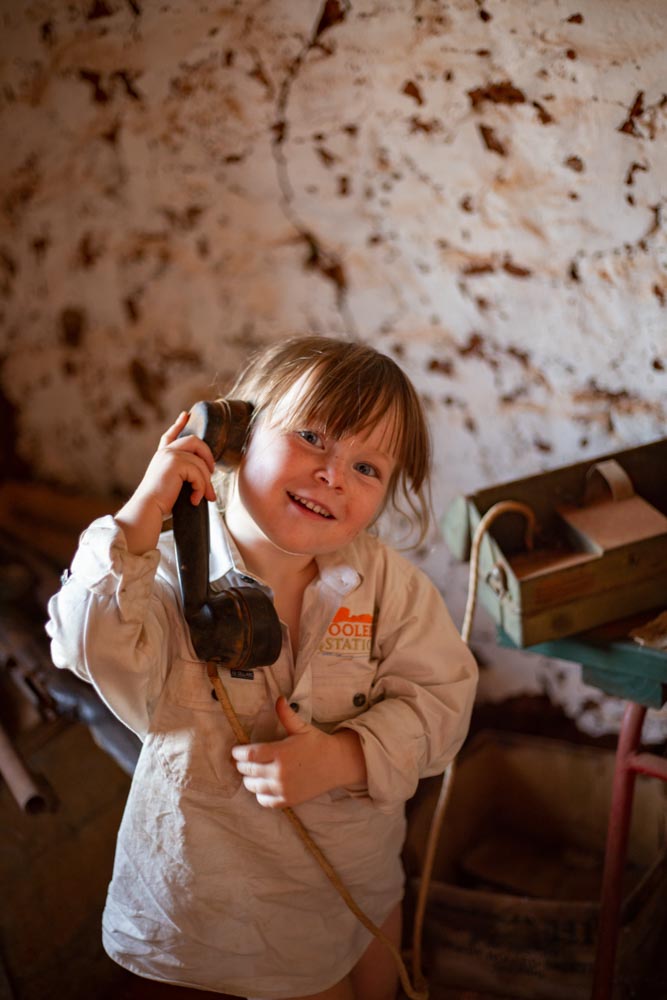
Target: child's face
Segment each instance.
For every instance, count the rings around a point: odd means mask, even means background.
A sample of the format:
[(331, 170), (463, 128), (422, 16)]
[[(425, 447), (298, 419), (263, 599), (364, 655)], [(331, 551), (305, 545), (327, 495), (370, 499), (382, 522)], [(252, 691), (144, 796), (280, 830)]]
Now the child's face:
[(361, 432), (335, 440), (328, 437), (317, 427), (306, 426), (290, 430), (286, 420), (286, 406), (281, 406), (271, 416), (259, 421), (255, 427), (237, 475), (237, 488), (228, 513), (228, 524), (234, 534), (234, 518), (244, 517), (244, 536), (250, 526), (283, 551), (298, 554), (316, 555), (334, 551), (350, 541), (373, 521), (382, 508), (395, 466), (395, 460), (389, 449), (391, 417), (384, 417), (371, 432)]

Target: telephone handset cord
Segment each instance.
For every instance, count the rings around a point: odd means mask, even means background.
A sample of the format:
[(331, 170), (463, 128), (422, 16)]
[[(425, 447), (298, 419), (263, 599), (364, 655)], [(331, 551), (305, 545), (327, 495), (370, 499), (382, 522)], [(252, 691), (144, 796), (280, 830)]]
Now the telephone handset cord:
[[(375, 937), (389, 949), (395, 962), (403, 989), (409, 1000), (429, 1000), (428, 985), (421, 971), (421, 943), (423, 920), (438, 840), (452, 784), (453, 762), (444, 769), (440, 792), (431, 823), (421, 878), (414, 922), (412, 967), (415, 986), (411, 983), (404, 961), (398, 949), (379, 927), (363, 912), (349, 892), (335, 870), (290, 806), (281, 810), (293, 827), (303, 843), (353, 914)], [(535, 517), (531, 508), (516, 501), (501, 501), (488, 510), (479, 523), (472, 539), (467, 602), (461, 636), (468, 645), (476, 599), (480, 544), (483, 536), (497, 516), (513, 510), (527, 516), (526, 545), (531, 548)], [(239, 720), (220, 677), (215, 661), (208, 660), (207, 673), (217, 697), (239, 744), (248, 744), (250, 740)]]

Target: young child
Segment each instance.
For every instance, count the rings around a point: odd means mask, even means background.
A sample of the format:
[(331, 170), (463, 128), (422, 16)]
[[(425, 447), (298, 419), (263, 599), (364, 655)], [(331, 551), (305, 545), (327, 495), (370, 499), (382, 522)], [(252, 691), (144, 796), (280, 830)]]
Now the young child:
[[(476, 683), (476, 664), (453, 624), (438, 592), (421, 571), (368, 532), (387, 504), (406, 508), (424, 536), (428, 514), (429, 437), (419, 398), (395, 362), (365, 345), (317, 336), (286, 341), (253, 358), (228, 395), (254, 404), (252, 422), (240, 464), (227, 478), (220, 510), (211, 480), (215, 462), (207, 445), (192, 435), (178, 437), (188, 421), (184, 412), (165, 433), (136, 492), (115, 516), (98, 519), (83, 534), (67, 580), (49, 604), (53, 662), (92, 683), (109, 708), (144, 742), (118, 836), (114, 869), (103, 918), (103, 946), (115, 961), (137, 975), (175, 985), (245, 997), (392, 1000), (398, 979), (392, 955), (348, 909), (281, 812), (291, 805), (360, 907), (399, 946), (404, 876), (400, 859), (405, 830), (404, 805), (423, 776), (440, 773), (457, 752), (467, 732)], [(282, 626), (282, 649), (276, 662), (259, 670), (218, 670), (251, 743), (240, 745), (213, 694), (205, 665), (196, 656), (182, 610), (172, 532), (162, 530), (184, 482), (192, 484), (192, 503), (209, 502), (211, 587), (217, 590), (251, 580), (272, 596)]]

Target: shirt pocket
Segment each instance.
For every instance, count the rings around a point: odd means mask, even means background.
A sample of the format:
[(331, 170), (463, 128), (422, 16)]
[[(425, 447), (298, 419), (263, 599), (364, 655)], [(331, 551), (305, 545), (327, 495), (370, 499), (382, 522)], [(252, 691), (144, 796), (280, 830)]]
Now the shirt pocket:
[[(151, 727), (156, 755), (168, 779), (181, 790), (192, 790), (227, 797), (234, 795), (242, 781), (231, 757), (231, 750), (238, 742), (222, 706), (212, 695), (212, 686), (207, 676), (205, 665), (199, 661), (179, 661), (173, 667)], [(268, 690), (262, 672), (256, 669), (243, 677), (234, 678), (228, 671), (221, 670), (220, 676), (241, 724), (247, 733), (251, 732), (256, 718), (266, 703)]]
[(371, 688), (376, 672), (376, 663), (360, 658), (342, 660), (331, 660), (312, 664), (312, 715), (314, 723), (331, 726), (359, 715), (370, 708)]

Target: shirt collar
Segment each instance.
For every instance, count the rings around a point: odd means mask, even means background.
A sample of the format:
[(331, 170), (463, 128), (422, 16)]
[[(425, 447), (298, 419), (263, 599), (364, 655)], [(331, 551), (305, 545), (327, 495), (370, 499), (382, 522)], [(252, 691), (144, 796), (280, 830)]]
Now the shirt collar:
[(208, 502), (209, 524), (209, 578), (211, 582), (217, 581), (233, 572), (255, 583), (255, 579), (247, 572), (241, 555), (232, 537), (226, 528), (223, 517), (214, 502)]
[(342, 596), (347, 594), (359, 586), (363, 578), (359, 566), (354, 564), (359, 562), (354, 557), (353, 545), (349, 545), (339, 552), (324, 555), (316, 557), (319, 573), (319, 577), (323, 584)]
[[(238, 578), (242, 582), (258, 583), (265, 587), (264, 582), (250, 574), (246, 569), (241, 555), (224, 522), (223, 516), (214, 502), (208, 502), (210, 540), (209, 569), (209, 579), (213, 583), (231, 575)], [(338, 552), (321, 555), (316, 558), (320, 579), (324, 585), (341, 594), (347, 594), (362, 582), (363, 576), (358, 556), (353, 542)]]

